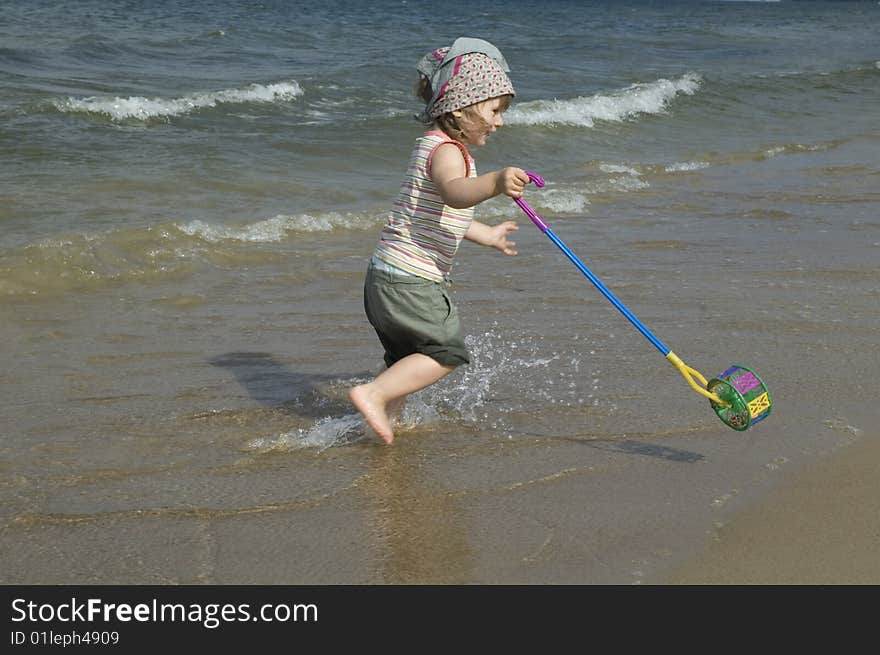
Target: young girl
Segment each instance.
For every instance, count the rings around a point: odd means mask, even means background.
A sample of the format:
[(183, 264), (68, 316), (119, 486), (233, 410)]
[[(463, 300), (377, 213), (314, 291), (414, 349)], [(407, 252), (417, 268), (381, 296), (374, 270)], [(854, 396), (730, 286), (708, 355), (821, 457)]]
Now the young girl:
[(430, 129), (417, 139), (399, 195), (370, 262), (364, 286), (365, 311), (384, 348), (387, 368), (370, 383), (352, 387), (348, 396), (372, 429), (389, 445), (393, 440), (392, 418), (398, 415), (407, 396), (437, 382), (460, 365), (469, 363), (456, 309), (443, 286), (462, 238), (498, 250), (507, 255), (516, 255), (510, 233), (518, 229), (512, 220), (492, 227), (473, 220), (473, 206), (502, 193), (518, 199), (529, 179), (521, 168), (509, 167), (478, 176), (467, 146), (484, 145), (490, 134), (503, 125), (502, 115), (514, 94), (503, 55), (491, 43), (478, 39), (458, 38), (451, 47), (440, 48), (424, 56), (417, 67), (420, 74), (418, 94), (427, 103), (421, 118)]

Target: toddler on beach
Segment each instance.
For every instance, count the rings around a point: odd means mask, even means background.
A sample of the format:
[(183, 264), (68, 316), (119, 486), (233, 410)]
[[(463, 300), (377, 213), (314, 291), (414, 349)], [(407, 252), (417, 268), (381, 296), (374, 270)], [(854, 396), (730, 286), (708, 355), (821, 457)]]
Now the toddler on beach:
[(507, 74), (509, 68), (500, 50), (485, 40), (463, 37), (422, 57), (417, 67), (419, 73), (418, 94), (427, 105), (420, 117), (429, 130), (417, 138), (400, 192), (368, 266), (364, 288), (364, 304), (367, 317), (385, 350), (384, 358), (387, 368), (371, 382), (353, 387), (349, 392), (350, 399), (372, 429), (389, 445), (394, 439), (392, 420), (398, 415), (407, 396), (439, 381), (460, 365), (469, 363), (457, 312), (444, 286), (462, 238), (498, 250), (507, 255), (516, 255), (510, 233), (518, 229), (514, 220), (490, 227), (473, 219), (473, 206), (501, 194), (519, 199), (529, 178), (521, 168), (508, 167), (478, 176), (467, 146), (484, 146), (491, 133), (503, 125), (503, 114), (515, 93)]

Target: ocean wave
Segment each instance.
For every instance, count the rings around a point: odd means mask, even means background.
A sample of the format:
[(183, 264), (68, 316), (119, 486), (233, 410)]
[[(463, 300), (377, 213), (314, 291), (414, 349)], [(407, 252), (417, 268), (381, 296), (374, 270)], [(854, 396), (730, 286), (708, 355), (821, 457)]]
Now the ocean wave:
[(598, 167), (601, 172), (606, 173), (610, 177), (597, 179), (591, 182), (589, 186), (590, 192), (595, 194), (616, 193), (625, 193), (650, 188), (650, 184), (642, 178), (642, 171), (632, 165), (608, 163), (599, 163)]
[(518, 104), (506, 113), (505, 120), (509, 125), (566, 125), (586, 127), (593, 127), (596, 121), (622, 122), (641, 114), (662, 114), (673, 99), (680, 94), (694, 95), (702, 84), (702, 79), (697, 73), (687, 73), (678, 79), (661, 79), (648, 83), (636, 83), (617, 92), (605, 95), (601, 94), (565, 100), (536, 100)]
[[(589, 212), (590, 200), (588, 196), (594, 193), (593, 189), (587, 185), (567, 185), (550, 188), (537, 189), (533, 187), (527, 187), (525, 199), (536, 213), (556, 216), (563, 215), (583, 215)], [(476, 217), (480, 220), (509, 219), (520, 219), (524, 217), (522, 210), (506, 196), (501, 195), (478, 205)]]
[[(596, 163), (595, 168), (603, 174), (592, 174), (578, 182), (569, 182), (561, 184), (550, 183), (544, 188), (527, 187), (525, 198), (530, 206), (540, 215), (555, 216), (582, 216), (589, 213), (589, 208), (592, 203), (591, 197), (623, 194), (640, 191), (650, 188), (651, 184), (643, 177), (643, 173), (632, 166), (622, 164)], [(522, 217), (522, 210), (507, 197), (502, 195), (482, 203), (478, 209), (478, 217), (484, 219), (495, 218), (516, 219)], [(707, 166), (700, 161), (686, 164), (679, 164), (679, 170), (693, 170)], [(653, 172), (653, 167), (642, 165), (649, 172)]]
[(94, 96), (82, 98), (71, 97), (53, 100), (52, 105), (59, 111), (67, 113), (80, 113), (105, 115), (116, 121), (131, 119), (145, 121), (183, 115), (202, 109), (215, 107), (219, 104), (237, 104), (287, 102), (303, 94), (303, 88), (294, 80), (269, 84), (252, 84), (243, 88), (229, 89), (206, 93), (190, 94), (175, 98), (148, 98), (140, 96), (118, 97), (102, 97)]
[(788, 143), (786, 144), (773, 145), (767, 148), (762, 154), (762, 158), (768, 159), (783, 155), (805, 153), (825, 151), (837, 145), (833, 143), (799, 144), (801, 143)]
[(97, 288), (108, 285), (187, 276), (202, 266), (236, 267), (244, 264), (256, 266), (273, 263), (281, 254), (249, 246), (282, 242), (295, 233), (369, 229), (377, 226), (384, 216), (379, 213), (345, 214), (330, 213), (314, 215), (281, 216), (237, 226), (232, 226), (196, 220), (181, 224), (167, 223), (150, 227), (118, 228), (101, 232), (63, 235), (0, 251), (0, 298), (38, 296)]
[(586, 212), (590, 201), (583, 193), (575, 189), (549, 189), (542, 194), (539, 207), (554, 214), (571, 214), (578, 215)]
[(269, 243), (282, 241), (289, 232), (328, 232), (336, 230), (362, 230), (374, 227), (383, 217), (369, 213), (363, 214), (328, 212), (320, 214), (281, 215), (241, 226), (232, 226), (195, 220), (185, 224), (176, 225), (177, 229), (190, 236), (199, 238), (210, 243), (217, 243), (223, 241), (236, 241), (246, 243)]
[(613, 174), (620, 174), (622, 173), (635, 176), (640, 175), (640, 172), (634, 168), (630, 166), (619, 164), (609, 164), (603, 163), (599, 165), (599, 169), (603, 172)]

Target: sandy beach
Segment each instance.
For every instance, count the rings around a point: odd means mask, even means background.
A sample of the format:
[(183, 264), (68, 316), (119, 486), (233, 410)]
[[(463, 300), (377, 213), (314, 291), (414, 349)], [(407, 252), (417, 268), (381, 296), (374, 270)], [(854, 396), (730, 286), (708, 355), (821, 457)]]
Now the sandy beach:
[(711, 536), (705, 552), (670, 575), (664, 582), (670, 584), (820, 584), (825, 585), (880, 584), (880, 437), (873, 433), (844, 448), (830, 457), (785, 480), (764, 498), (741, 511)]

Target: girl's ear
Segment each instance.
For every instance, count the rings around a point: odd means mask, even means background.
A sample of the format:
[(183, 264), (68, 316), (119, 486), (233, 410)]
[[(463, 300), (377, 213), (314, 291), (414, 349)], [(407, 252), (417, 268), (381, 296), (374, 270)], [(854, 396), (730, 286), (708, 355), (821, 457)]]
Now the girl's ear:
[(460, 110), (455, 110), (451, 112), (451, 113), (454, 118), (459, 119), (463, 116), (463, 112)]

